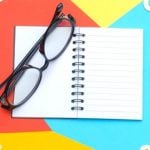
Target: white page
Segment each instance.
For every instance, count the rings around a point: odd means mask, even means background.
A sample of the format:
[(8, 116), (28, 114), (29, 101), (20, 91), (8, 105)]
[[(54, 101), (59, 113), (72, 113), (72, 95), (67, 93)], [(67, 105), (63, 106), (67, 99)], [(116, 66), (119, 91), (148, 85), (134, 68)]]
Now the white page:
[(135, 119), (139, 120), (142, 119), (142, 103), (143, 71), (143, 30), (139, 29), (129, 29), (97, 28), (80, 28), (80, 33), (85, 33), (86, 35), (81, 39), (85, 40), (85, 44), (81, 46), (85, 48), (85, 52), (81, 53), (85, 55), (85, 67), (84, 65), (85, 72), (84, 76), (85, 80), (82, 82), (85, 86), (84, 90), (84, 96), (80, 96), (79, 98), (84, 99), (84, 103), (77, 104), (84, 107), (84, 111), (78, 112), (78, 118), (94, 118), (127, 119)]
[[(57, 59), (54, 62), (50, 63), (48, 68), (43, 73), (42, 81), (41, 81), (40, 85), (37, 90), (31, 98), (23, 105), (13, 110), (13, 117), (63, 117), (67, 118), (68, 117), (72, 118), (76, 117), (76, 112), (71, 110), (72, 105), (71, 100), (71, 86), (72, 82), (71, 80), (72, 74), (71, 69), (72, 71), (72, 49), (71, 44), (62, 55)], [(15, 37), (15, 67), (27, 53), (33, 45), (39, 38), (45, 30), (45, 27), (32, 27), (18, 26), (17, 28), (16, 26)], [(30, 63), (31, 64), (37, 66), (43, 64), (43, 60), (41, 56), (38, 52)], [(16, 96), (20, 94), (16, 90), (15, 92), (14, 101)], [(60, 33), (57, 37), (61, 35), (61, 38), (63, 38), (63, 34)], [(29, 80), (31, 79), (26, 79)]]

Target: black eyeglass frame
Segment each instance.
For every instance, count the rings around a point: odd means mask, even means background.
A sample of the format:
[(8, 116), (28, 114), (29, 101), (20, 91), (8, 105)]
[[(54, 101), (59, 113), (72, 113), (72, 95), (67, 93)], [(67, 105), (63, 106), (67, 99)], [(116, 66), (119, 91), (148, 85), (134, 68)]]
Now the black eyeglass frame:
[[(45, 32), (40, 38), (34, 45), (27, 54), (22, 60), (19, 64), (14, 70), (10, 76), (4, 81), (0, 84), (0, 88), (4, 87), (5, 85), (5, 88), (3, 92), (0, 97), (1, 107), (7, 109), (7, 110), (11, 110), (22, 105), (23, 104), (27, 101), (29, 100), (29, 99), (34, 93), (39, 86), (40, 83), (42, 78), (42, 73), (48, 66), (51, 61), (53, 61), (59, 57), (64, 52), (71, 40), (74, 32), (75, 24), (75, 19), (69, 13), (66, 17), (62, 12), (63, 6), (63, 4), (61, 3), (57, 5), (54, 15), (50, 24)], [(58, 25), (64, 20), (69, 22), (71, 26), (71, 31), (68, 40), (61, 51), (54, 57), (52, 59), (48, 59), (45, 54), (44, 47), (47, 36), (50, 35), (51, 31), (52, 33)], [(37, 82), (35, 86), (31, 91), (21, 102), (16, 105), (8, 101), (7, 98), (10, 93), (15, 86), (17, 82), (21, 77), (22, 76), (24, 71), (28, 69), (36, 69), (38, 70), (40, 74)], [(28, 64), (28, 63), (32, 58), (34, 55), (38, 50), (44, 56), (45, 60), (45, 61), (44, 65), (40, 68), (35, 67)], [(14, 81), (15, 79), (15, 82), (13, 82)], [(13, 83), (12, 85), (12, 81)]]

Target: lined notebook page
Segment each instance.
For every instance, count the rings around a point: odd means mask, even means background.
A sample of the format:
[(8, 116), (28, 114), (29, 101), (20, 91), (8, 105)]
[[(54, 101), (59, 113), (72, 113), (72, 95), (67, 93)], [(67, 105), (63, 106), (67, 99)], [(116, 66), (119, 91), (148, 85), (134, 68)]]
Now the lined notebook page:
[(79, 118), (99, 118), (122, 119), (133, 119), (142, 120), (142, 93), (143, 55), (143, 31), (140, 29), (130, 29), (94, 28), (80, 28), (80, 33), (85, 33), (85, 37), (81, 38), (85, 41), (85, 44), (81, 46), (85, 48), (84, 56), (85, 54), (85, 67), (84, 65), (85, 73), (84, 75), (85, 79), (84, 84), (85, 86), (83, 99), (85, 100), (83, 104), (84, 110), (79, 112), (78, 115)]

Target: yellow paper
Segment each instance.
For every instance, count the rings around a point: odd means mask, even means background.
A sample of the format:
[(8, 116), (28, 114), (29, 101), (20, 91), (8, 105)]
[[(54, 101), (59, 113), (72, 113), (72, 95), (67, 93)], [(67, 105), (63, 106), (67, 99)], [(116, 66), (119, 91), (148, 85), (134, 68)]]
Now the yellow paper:
[(91, 150), (91, 148), (87, 146), (81, 144), (63, 136), (56, 133), (52, 131), (44, 131), (40, 132), (33, 132), (15, 133), (0, 133), (0, 150)]
[(90, 17), (99, 25), (103, 27), (107, 27), (108, 26), (117, 20), (122, 16), (141, 2), (143, 1), (141, 0), (72, 0), (72, 2), (73, 2), (82, 10)]

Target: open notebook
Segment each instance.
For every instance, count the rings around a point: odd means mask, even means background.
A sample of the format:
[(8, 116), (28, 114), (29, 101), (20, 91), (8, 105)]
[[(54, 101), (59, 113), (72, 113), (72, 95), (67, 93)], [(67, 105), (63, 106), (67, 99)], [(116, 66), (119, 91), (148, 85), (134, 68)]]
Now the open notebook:
[[(42, 81), (38, 89), (28, 102), (22, 106), (13, 110), (13, 117), (37, 117), (80, 118), (98, 118), (121, 119), (129, 119), (142, 120), (142, 99), (143, 65), (143, 29), (128, 29), (110, 28), (76, 27), (75, 33), (85, 33), (84, 37), (78, 36), (74, 37), (64, 53), (60, 58), (50, 64), (47, 70), (44, 72)], [(45, 30), (45, 27), (32, 27), (18, 26), (15, 30), (15, 67), (29, 50), (35, 42)], [(84, 44), (80, 43), (76, 45), (72, 43), (76, 40), (85, 41)], [(40, 59), (36, 59), (33, 63), (38, 64)], [(37, 54), (36, 58), (41, 56)], [(76, 65), (72, 64), (77, 61)], [(15, 93), (16, 97), (19, 93)], [(85, 57), (80, 57), (81, 54)], [(72, 80), (73, 77), (76, 80)]]

